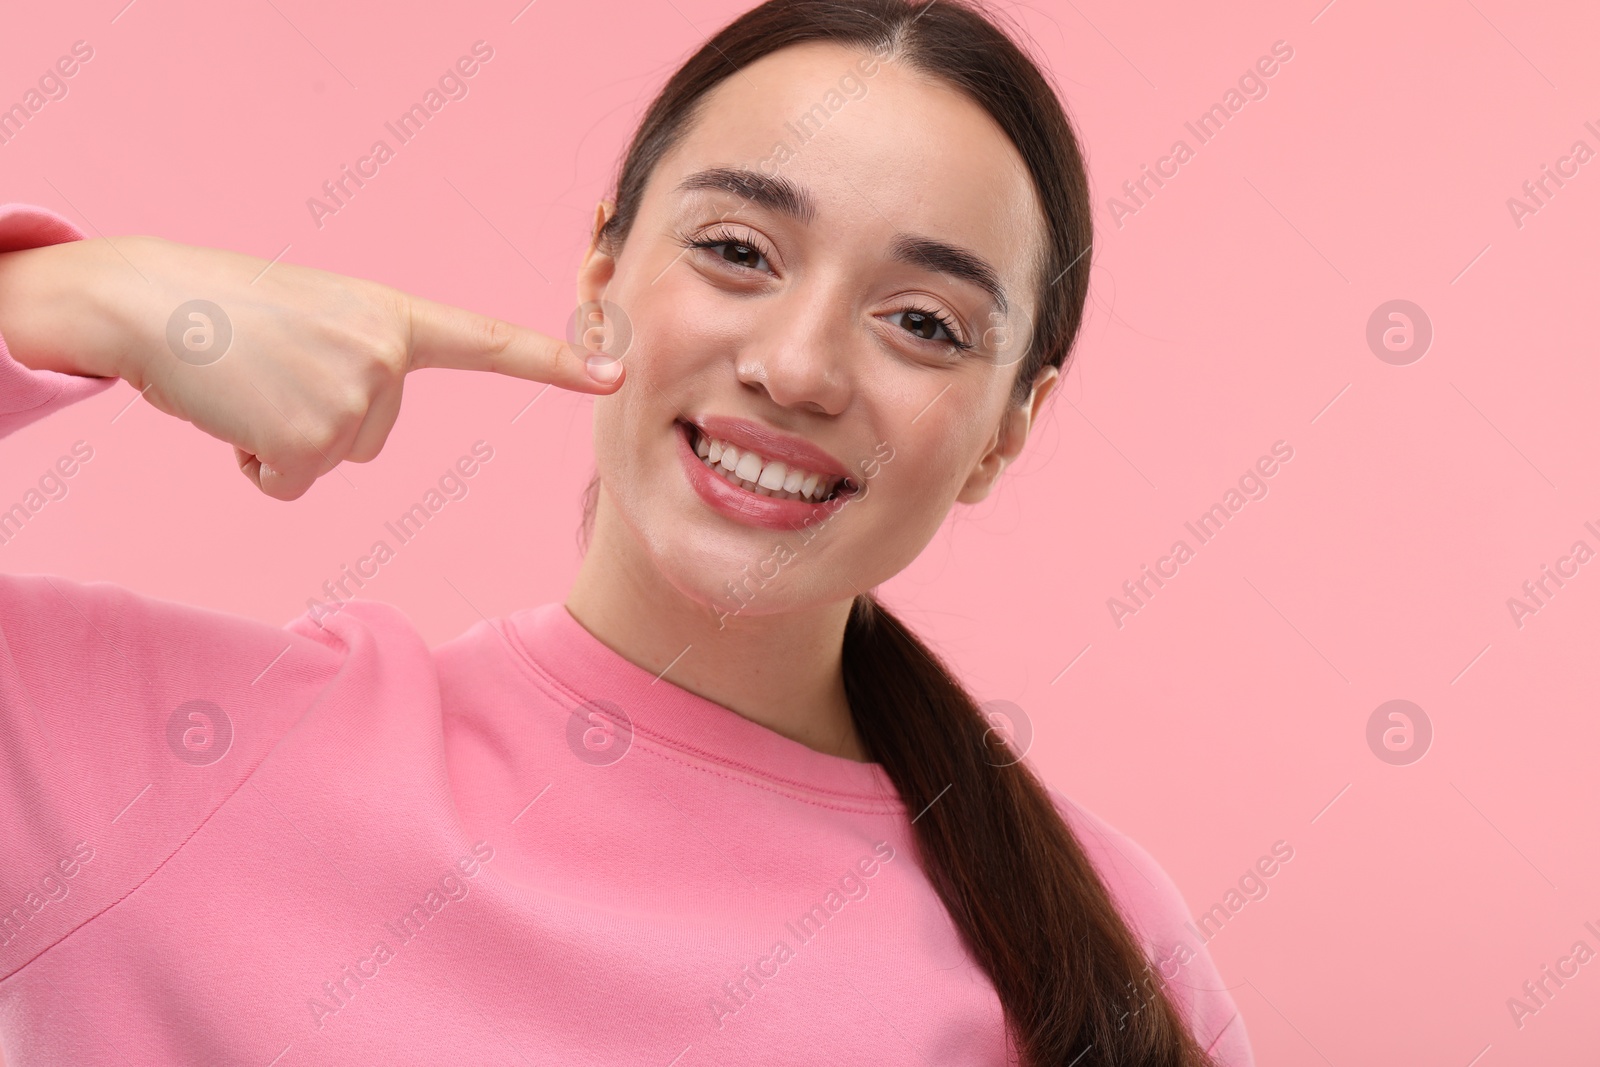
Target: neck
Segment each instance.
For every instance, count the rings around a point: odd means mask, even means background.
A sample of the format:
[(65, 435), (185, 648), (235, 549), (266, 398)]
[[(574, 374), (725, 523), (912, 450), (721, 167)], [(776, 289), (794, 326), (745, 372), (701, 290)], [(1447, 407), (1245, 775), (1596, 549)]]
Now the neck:
[(564, 606), (585, 629), (625, 659), (674, 684), (817, 751), (860, 761), (867, 759), (854, 727), (844, 688), (841, 661), (843, 636), (851, 605), (849, 600), (767, 615), (728, 615), (690, 599), (670, 584), (645, 555), (633, 534), (616, 518), (602, 486), (597, 505), (593, 538)]

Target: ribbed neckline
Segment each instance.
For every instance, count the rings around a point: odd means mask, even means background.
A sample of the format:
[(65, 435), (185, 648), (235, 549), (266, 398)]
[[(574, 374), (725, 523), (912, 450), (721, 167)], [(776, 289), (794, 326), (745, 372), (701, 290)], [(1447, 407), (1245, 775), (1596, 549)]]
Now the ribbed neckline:
[(882, 766), (819, 752), (750, 720), (725, 707), (656, 676), (626, 659), (591, 633), (558, 601), (511, 613), (502, 620), (508, 641), (535, 674), (577, 702), (589, 699), (609, 700), (625, 710), (631, 720), (634, 744), (653, 744), (724, 772), (732, 772), (805, 801), (832, 807), (887, 812), (904, 810)]

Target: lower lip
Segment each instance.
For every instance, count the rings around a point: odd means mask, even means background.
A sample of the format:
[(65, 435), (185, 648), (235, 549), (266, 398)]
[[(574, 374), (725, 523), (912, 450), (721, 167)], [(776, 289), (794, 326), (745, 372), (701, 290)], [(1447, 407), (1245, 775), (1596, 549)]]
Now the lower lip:
[(708, 505), (726, 517), (746, 525), (777, 530), (794, 530), (821, 520), (836, 512), (853, 494), (840, 493), (825, 503), (811, 503), (764, 496), (735, 485), (709, 469), (690, 444), (689, 432), (683, 424), (675, 423), (673, 429), (678, 442), (678, 449), (689, 483)]

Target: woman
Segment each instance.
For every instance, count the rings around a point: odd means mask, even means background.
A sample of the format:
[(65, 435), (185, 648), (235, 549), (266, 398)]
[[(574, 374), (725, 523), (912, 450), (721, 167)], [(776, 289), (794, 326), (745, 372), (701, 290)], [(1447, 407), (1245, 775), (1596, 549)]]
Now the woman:
[(145, 238), (91, 241), (43, 211), (8, 210), (0, 266), (0, 432), (125, 379), (157, 406), (234, 445), (244, 474), (268, 496), (293, 500), (340, 461), (376, 457), (397, 415), (405, 373), (422, 366), (487, 370), (594, 394), (597, 475), (585, 512), (586, 554), (568, 599), (485, 621), (432, 652), (395, 608), (354, 598), (279, 629), (106, 586), (18, 575), (0, 583), (0, 716), (7, 915), (0, 916), (0, 1031), (14, 1063), (672, 1063), (1251, 1064), (1245, 1031), (1170, 879), (1139, 846), (1039, 783), (936, 658), (867, 592), (915, 559), (954, 504), (980, 501), (1021, 448), (1073, 345), (1087, 289), (1090, 203), (1075, 134), (1040, 71), (983, 14), (948, 0), (773, 0), (729, 24), (674, 74), (641, 122), (577, 278), (603, 342), (594, 352), (355, 279)]

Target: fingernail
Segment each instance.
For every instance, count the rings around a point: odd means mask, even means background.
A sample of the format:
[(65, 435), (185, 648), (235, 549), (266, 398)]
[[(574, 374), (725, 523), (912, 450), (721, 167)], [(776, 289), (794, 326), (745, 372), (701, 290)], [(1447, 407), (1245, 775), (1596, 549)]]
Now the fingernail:
[(605, 384), (614, 383), (622, 374), (621, 362), (609, 356), (599, 355), (592, 355), (586, 358), (585, 363), (588, 374), (596, 381)]

